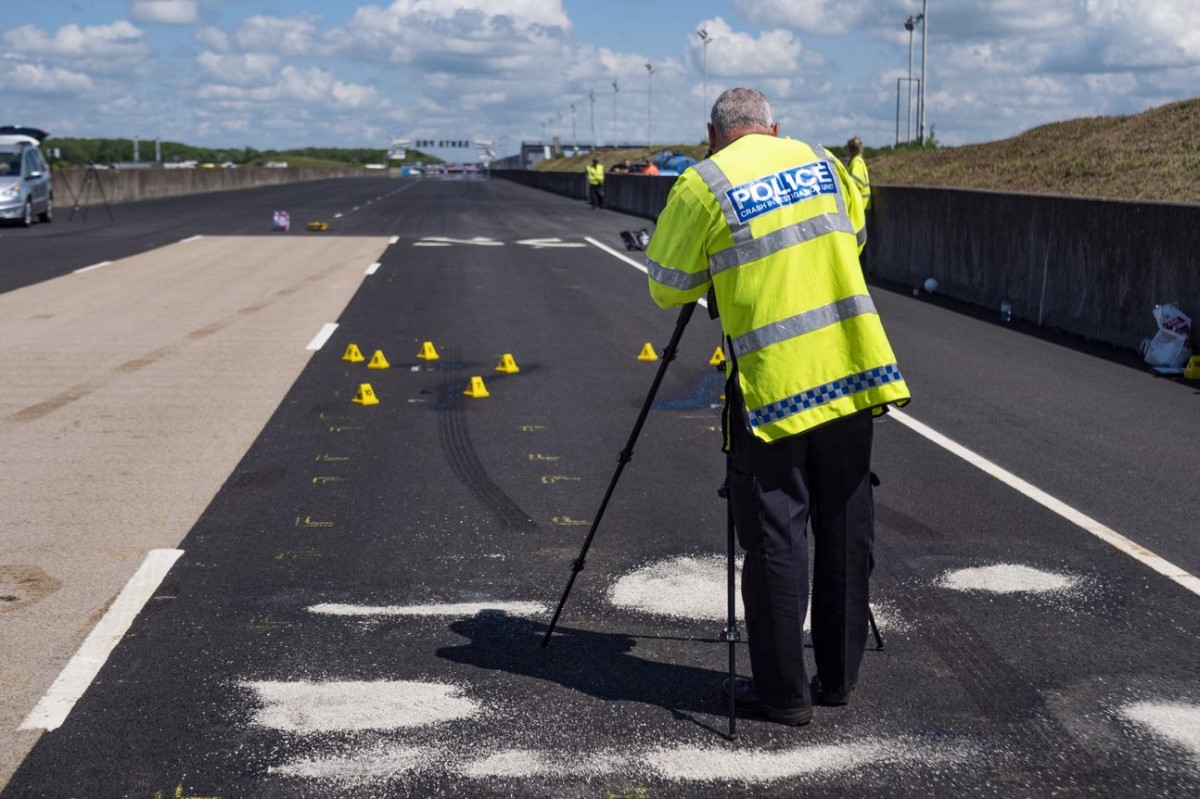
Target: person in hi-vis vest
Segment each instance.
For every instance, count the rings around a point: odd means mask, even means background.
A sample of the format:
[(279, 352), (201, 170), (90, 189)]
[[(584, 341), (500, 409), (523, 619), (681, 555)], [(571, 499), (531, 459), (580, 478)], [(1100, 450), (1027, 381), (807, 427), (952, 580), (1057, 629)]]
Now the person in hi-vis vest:
[[(766, 98), (754, 89), (738, 88), (723, 92), (712, 108), (708, 134), (712, 155), (685, 171), (674, 184), (646, 254), (651, 297), (663, 308), (691, 303), (707, 294), (716, 301), (725, 341), (727, 380), (724, 416), (727, 480), (738, 539), (745, 552), (742, 586), (753, 680), (739, 678), (724, 689), (736, 691), (741, 710), (792, 726), (809, 722), (813, 704), (844, 705), (856, 686), (868, 629), (869, 576), (873, 566), (872, 419), (890, 404), (904, 404), (910, 395), (859, 267), (858, 255), (865, 241), (864, 200), (844, 166), (824, 148), (780, 137)], [(809, 596), (806, 524), (811, 522), (815, 546), (811, 622), (816, 671), (810, 683), (804, 660), (804, 625)]]
[(586, 167), (586, 173), (589, 186), (589, 201), (592, 209), (605, 208), (603, 187), (605, 176), (605, 170), (598, 158), (593, 158), (592, 163)]

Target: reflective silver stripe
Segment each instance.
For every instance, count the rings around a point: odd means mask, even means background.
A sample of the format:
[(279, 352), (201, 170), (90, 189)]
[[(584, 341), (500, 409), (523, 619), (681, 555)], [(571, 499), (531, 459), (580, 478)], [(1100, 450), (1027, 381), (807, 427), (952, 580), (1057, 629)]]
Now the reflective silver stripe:
[(731, 234), (735, 243), (745, 242), (754, 239), (749, 223), (740, 222), (726, 192), (732, 189), (731, 183), (719, 167), (710, 159), (706, 159), (699, 162), (692, 167), (703, 180), (716, 199), (725, 218)]
[(692, 273), (664, 266), (646, 257), (645, 262), (651, 279), (658, 283), (680, 290), (688, 290), (702, 285), (711, 279), (707, 271)]
[(809, 241), (833, 232), (855, 233), (847, 215), (824, 214), (775, 231), (766, 235), (721, 251), (710, 256), (708, 263), (709, 273), (713, 275), (725, 270), (758, 260), (786, 248)]
[(746, 333), (733, 341), (734, 354), (739, 358), (770, 345), (779, 343), (857, 316), (876, 313), (876, 309), (870, 296), (865, 294), (848, 297), (825, 306), (819, 307)]
[(865, 245), (867, 238), (867, 232), (865, 227), (856, 232), (856, 238), (858, 243), (860, 247)]

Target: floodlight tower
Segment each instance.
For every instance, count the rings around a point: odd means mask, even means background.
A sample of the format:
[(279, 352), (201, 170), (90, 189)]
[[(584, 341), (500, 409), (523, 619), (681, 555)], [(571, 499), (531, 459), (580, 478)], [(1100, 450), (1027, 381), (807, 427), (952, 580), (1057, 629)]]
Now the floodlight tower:
[(713, 41), (713, 37), (707, 32), (706, 28), (702, 28), (696, 33), (702, 41), (703, 83), (702, 117), (705, 124), (709, 121), (710, 110), (707, 104), (707, 49), (709, 44)]
[(656, 70), (650, 61), (644, 65), (647, 70), (648, 76), (648, 134), (647, 149), (652, 151), (652, 77)]
[(592, 149), (595, 150), (597, 143), (595, 119), (595, 95), (594, 90), (589, 90), (588, 95), (590, 106), (590, 119), (591, 137)]
[(611, 135), (612, 140), (611, 145), (616, 146), (617, 127), (618, 101), (617, 96), (619, 92), (618, 82), (615, 80), (611, 83), (614, 93), (613, 129)]
[(922, 44), (921, 67), (921, 79), (919, 87), (919, 101), (918, 105), (919, 131), (920, 144), (924, 146), (926, 139), (926, 107), (927, 77), (926, 64), (928, 29), (928, 23), (927, 0), (922, 0)]

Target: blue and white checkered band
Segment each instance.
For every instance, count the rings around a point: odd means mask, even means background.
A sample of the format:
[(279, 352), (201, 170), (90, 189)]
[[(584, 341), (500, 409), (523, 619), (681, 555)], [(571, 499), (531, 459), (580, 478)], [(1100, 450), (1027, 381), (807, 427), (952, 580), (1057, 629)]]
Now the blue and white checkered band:
[(762, 177), (729, 189), (725, 192), (739, 223), (745, 223), (754, 218), (770, 211), (824, 194), (838, 194), (837, 183), (831, 166), (823, 161), (816, 161)]
[(839, 399), (886, 384), (901, 381), (903, 378), (896, 364), (889, 364), (839, 379), (749, 411), (750, 426), (756, 427), (780, 421), (795, 414), (804, 412)]

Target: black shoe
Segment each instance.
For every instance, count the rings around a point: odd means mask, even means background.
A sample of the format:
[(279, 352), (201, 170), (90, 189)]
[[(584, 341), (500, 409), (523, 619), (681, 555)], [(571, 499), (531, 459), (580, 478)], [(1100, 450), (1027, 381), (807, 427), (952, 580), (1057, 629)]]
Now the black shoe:
[[(789, 708), (772, 706), (760, 699), (754, 691), (751, 679), (737, 677), (735, 681), (736, 707), (740, 713), (764, 717), (771, 721), (791, 726), (801, 726), (810, 723), (814, 714), (811, 706)], [(722, 692), (727, 702), (729, 695), (729, 680), (727, 677), (722, 684)]]
[(814, 676), (810, 686), (813, 705), (830, 706), (842, 706), (847, 704), (852, 697), (854, 692), (853, 688), (841, 693), (833, 692), (825, 689), (818, 677)]

